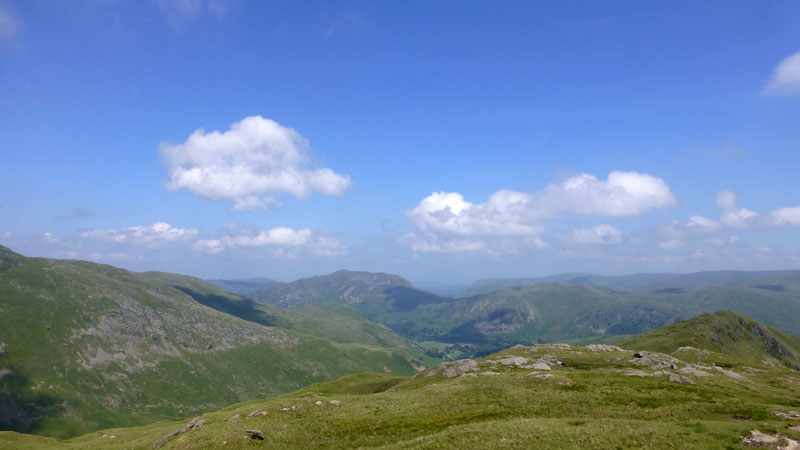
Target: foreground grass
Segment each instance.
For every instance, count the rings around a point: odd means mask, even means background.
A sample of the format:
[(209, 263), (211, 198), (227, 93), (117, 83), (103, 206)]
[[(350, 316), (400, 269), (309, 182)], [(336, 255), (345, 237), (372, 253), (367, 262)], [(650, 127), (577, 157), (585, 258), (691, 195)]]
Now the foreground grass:
[[(604, 351), (552, 346), (516, 347), (478, 361), (479, 368), (462, 377), (446, 378), (438, 371), (427, 371), (412, 378), (377, 374), (361, 374), (311, 386), (288, 395), (243, 403), (199, 416), (207, 420), (202, 427), (172, 438), (162, 448), (178, 449), (231, 448), (354, 448), (371, 447), (394, 448), (674, 448), (678, 449), (742, 448), (741, 439), (753, 429), (800, 439), (800, 433), (790, 428), (800, 421), (780, 418), (774, 413), (800, 409), (800, 373), (753, 359), (744, 359), (708, 352), (677, 351), (678, 369), (700, 361), (711, 369), (708, 376), (690, 377), (692, 385), (671, 381), (665, 376), (630, 376), (625, 373), (635, 369), (651, 375), (658, 370), (636, 364), (631, 350)], [(0, 433), (0, 448), (113, 449), (150, 449), (159, 439), (186, 424), (188, 420), (131, 428), (107, 430), (60, 442), (39, 437)], [(550, 372), (504, 364), (498, 360), (516, 355), (534, 360), (547, 354), (562, 361), (564, 366), (553, 363)], [(249, 439), (244, 430), (262, 430), (266, 440)], [(268, 415), (247, 416), (255, 410), (268, 411)]]

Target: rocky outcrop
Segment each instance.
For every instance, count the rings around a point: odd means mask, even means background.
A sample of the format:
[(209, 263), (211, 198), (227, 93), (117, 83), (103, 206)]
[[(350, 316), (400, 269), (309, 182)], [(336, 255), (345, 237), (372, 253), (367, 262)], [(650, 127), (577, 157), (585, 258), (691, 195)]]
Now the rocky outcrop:
[(191, 421), (187, 424), (179, 429), (172, 432), (161, 439), (155, 444), (154, 443), (153, 449), (157, 449), (164, 445), (169, 439), (173, 437), (187, 432), (191, 430), (199, 428), (206, 422), (206, 418), (196, 418)]
[(469, 359), (465, 359), (452, 362), (445, 362), (434, 368), (425, 372), (425, 376), (428, 377), (434, 376), (440, 374), (446, 378), (453, 378), (458, 376), (462, 376), (468, 372), (474, 371), (478, 371), (478, 364), (475, 360)]

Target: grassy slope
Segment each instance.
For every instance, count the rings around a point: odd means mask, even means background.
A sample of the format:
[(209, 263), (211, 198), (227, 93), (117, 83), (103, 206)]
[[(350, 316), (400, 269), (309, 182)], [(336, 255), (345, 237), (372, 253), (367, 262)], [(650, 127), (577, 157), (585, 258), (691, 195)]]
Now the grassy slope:
[(744, 315), (728, 311), (723, 311), (713, 314), (707, 314), (685, 321), (674, 323), (638, 336), (633, 337), (619, 344), (624, 347), (634, 349), (646, 349), (660, 352), (671, 353), (682, 347), (692, 347), (745, 358), (768, 358), (768, 360), (777, 360), (790, 367), (800, 370), (800, 338), (786, 334), (774, 328), (763, 325)]
[(156, 420), (184, 417), (245, 399), (280, 394), (316, 382), (354, 372), (391, 370), (395, 374), (415, 373), (412, 357), (403, 349), (360, 344), (341, 339), (337, 342), (304, 333), (253, 323), (203, 306), (187, 295), (147, 275), (137, 274), (107, 266), (84, 262), (26, 258), (0, 248), (0, 364), (0, 370), (11, 370), (0, 379), (0, 426), (54, 436), (65, 437), (115, 425), (142, 424)]
[[(632, 369), (653, 373), (653, 369), (636, 365), (632, 350), (598, 351), (578, 347), (568, 348), (544, 345), (533, 347), (516, 347), (480, 361), (480, 372), (491, 371), (496, 374), (445, 379), (441, 374), (406, 378), (375, 374), (352, 376), (316, 385), (280, 397), (243, 403), (202, 415), (207, 421), (203, 427), (169, 440), (164, 448), (179, 449), (226, 448), (348, 448), (369, 447), (392, 448), (659, 448), (691, 449), (740, 448), (741, 438), (754, 429), (800, 438), (795, 421), (778, 418), (774, 413), (800, 409), (800, 377), (796, 371), (762, 362), (762, 358), (741, 358), (710, 352), (702, 355), (711, 375), (691, 377), (693, 384), (674, 383), (663, 376), (641, 377), (624, 374)], [(0, 444), (15, 448), (92, 449), (96, 448), (145, 449), (187, 421), (97, 432), (60, 443), (32, 437), (0, 433)], [(565, 364), (544, 372), (496, 363), (497, 359), (513, 355), (535, 359), (547, 354), (557, 357)], [(248, 439), (244, 430), (263, 430), (265, 442)], [(248, 413), (260, 408), (269, 412), (267, 416), (246, 417)], [(546, 380), (534, 376), (543, 372), (552, 376)], [(688, 366), (685, 361), (677, 361), (678, 369)], [(727, 373), (711, 368), (715, 365), (726, 368)], [(338, 406), (328, 403), (334, 399), (342, 402)], [(281, 411), (294, 405), (300, 409)]]

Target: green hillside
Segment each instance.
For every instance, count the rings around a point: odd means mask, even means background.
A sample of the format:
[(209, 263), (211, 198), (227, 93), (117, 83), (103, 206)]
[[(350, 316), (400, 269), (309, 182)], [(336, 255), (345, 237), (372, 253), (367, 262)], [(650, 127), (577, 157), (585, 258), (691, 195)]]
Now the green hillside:
[(800, 371), (800, 338), (786, 334), (774, 328), (761, 324), (746, 316), (728, 311), (722, 311), (714, 314), (705, 314), (687, 321), (677, 322), (624, 341), (618, 345), (632, 349), (644, 349), (668, 353), (674, 352), (681, 348), (690, 347), (745, 358), (762, 358), (768, 363), (779, 363)]
[(336, 304), (353, 306), (376, 301), (382, 299), (386, 288), (399, 287), (414, 288), (408, 281), (396, 275), (382, 273), (360, 272), (341, 270), (331, 274), (300, 279), (291, 283), (269, 283), (252, 293), (250, 297), (276, 306), (291, 307), (306, 304)]
[[(100, 431), (62, 442), (18, 434), (0, 433), (0, 446), (23, 449), (150, 449), (160, 442), (164, 449), (244, 448), (263, 447), (280, 449), (419, 448), (630, 448), (677, 449), (796, 448), (800, 439), (800, 379), (798, 372), (770, 359), (771, 353), (757, 350), (746, 356), (696, 349), (678, 349), (669, 354), (603, 345), (572, 347), (562, 344), (528, 346), (516, 346), (482, 359), (449, 362), (407, 378), (381, 374), (361, 374), (317, 384), (283, 396), (237, 404), (218, 411), (199, 414), (195, 419)], [(756, 335), (767, 327), (726, 312), (680, 323), (680, 334), (702, 334), (723, 323), (725, 333), (742, 336)], [(668, 326), (641, 337), (643, 344), (650, 337), (667, 335)], [(720, 348), (727, 352), (733, 348), (726, 344)]]
[[(322, 318), (311, 313), (284, 315), (256, 308), (259, 315), (246, 320), (231, 314), (246, 311), (249, 305), (232, 302), (235, 312), (211, 307), (235, 297), (203, 281), (189, 277), (155, 273), (138, 274), (108, 266), (79, 261), (26, 258), (2, 247), (0, 256), (0, 428), (64, 437), (113, 426), (143, 424), (159, 420), (180, 418), (247, 399), (281, 394), (317, 382), (356, 372), (390, 372), (394, 374), (413, 374), (418, 363), (406, 350), (413, 350), (408, 342), (384, 328), (345, 313), (330, 312), (328, 327), (316, 327), (311, 323)], [(329, 331), (335, 339), (323, 337)]]

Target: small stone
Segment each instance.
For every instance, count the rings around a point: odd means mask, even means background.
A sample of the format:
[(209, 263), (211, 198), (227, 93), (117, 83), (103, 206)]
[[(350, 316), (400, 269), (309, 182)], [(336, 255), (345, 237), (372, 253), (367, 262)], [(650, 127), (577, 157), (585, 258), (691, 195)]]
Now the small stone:
[(338, 400), (333, 400), (329, 401), (329, 405), (330, 404), (337, 406), (341, 404), (342, 403)]
[(314, 404), (318, 406), (323, 404), (323, 402), (318, 400), (319, 401), (314, 402), (316, 403)]
[(235, 414), (226, 420), (227, 422), (231, 422), (237, 420), (240, 416), (240, 414)]
[(257, 409), (248, 414), (248, 417), (269, 415), (268, 414), (268, 411), (260, 409)]
[(246, 430), (245, 432), (251, 439), (264, 440), (264, 436), (262, 431), (260, 430)]

